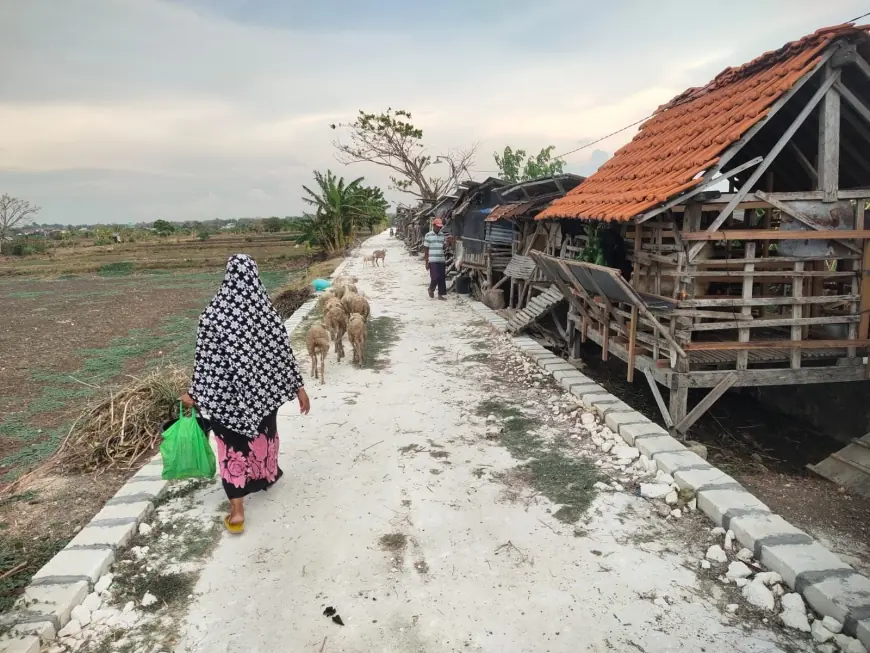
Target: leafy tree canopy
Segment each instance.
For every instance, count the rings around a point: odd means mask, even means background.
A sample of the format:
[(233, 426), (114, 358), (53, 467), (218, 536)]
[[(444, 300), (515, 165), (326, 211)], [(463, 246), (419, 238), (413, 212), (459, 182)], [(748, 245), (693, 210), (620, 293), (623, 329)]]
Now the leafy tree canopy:
[(161, 219), (154, 222), (153, 227), (157, 234), (161, 236), (167, 236), (175, 233), (176, 229), (175, 225), (170, 222)]
[(536, 156), (529, 156), (525, 150), (521, 149), (514, 150), (510, 146), (506, 146), (502, 154), (494, 153), (495, 162), (500, 171), (500, 177), (505, 180), (514, 183), (563, 174), (565, 161), (558, 158), (552, 158), (552, 153), (556, 146), (551, 146), (542, 149)]
[[(405, 110), (388, 108), (385, 112), (378, 114), (361, 111), (353, 123), (329, 125), (334, 129), (347, 130), (349, 141), (334, 140), (338, 160), (345, 164), (364, 162), (373, 163), (391, 170), (391, 189), (410, 194), (420, 199), (433, 200), (442, 196), (459, 181), (469, 176), (469, 167), (473, 164), (476, 147), (465, 150), (453, 150), (433, 157), (423, 143), (423, 131), (412, 123), (411, 113)], [(432, 175), (429, 169), (434, 164), (442, 175)]]

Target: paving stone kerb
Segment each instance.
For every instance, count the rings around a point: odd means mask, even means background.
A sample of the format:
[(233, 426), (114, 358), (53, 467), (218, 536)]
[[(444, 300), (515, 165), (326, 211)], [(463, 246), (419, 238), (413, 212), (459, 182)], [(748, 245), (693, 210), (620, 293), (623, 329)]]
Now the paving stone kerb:
[[(870, 581), (808, 535), (777, 515), (736, 481), (689, 450), (666, 431), (630, 407), (578, 370), (565, 367), (566, 361), (558, 358), (528, 336), (517, 336), (513, 341), (518, 350), (527, 355), (588, 410), (597, 414), (611, 430), (656, 463), (658, 468), (672, 475), (679, 486), (696, 492), (698, 508), (718, 525), (733, 531), (738, 542), (750, 550), (767, 568), (780, 574), (788, 585), (801, 594), (816, 612), (845, 623), (845, 632), (857, 638), (870, 649)], [(470, 302), (473, 311), (501, 331), (502, 318), (479, 302)]]
[[(25, 607), (0, 616), (0, 627), (13, 626), (9, 635), (0, 640), (0, 653), (40, 653), (41, 642), (53, 640), (57, 632), (69, 622), (71, 609), (82, 603), (100, 576), (106, 572), (114, 561), (118, 550), (128, 545), (140, 524), (150, 515), (156, 502), (167, 490), (169, 483), (162, 479), (162, 462), (159, 453), (126, 482), (70, 543), (36, 573), (24, 594)], [(315, 309), (317, 300), (313, 298), (302, 304), (284, 324), (290, 333)], [(348, 262), (346, 258), (330, 276), (334, 278), (342, 273)]]

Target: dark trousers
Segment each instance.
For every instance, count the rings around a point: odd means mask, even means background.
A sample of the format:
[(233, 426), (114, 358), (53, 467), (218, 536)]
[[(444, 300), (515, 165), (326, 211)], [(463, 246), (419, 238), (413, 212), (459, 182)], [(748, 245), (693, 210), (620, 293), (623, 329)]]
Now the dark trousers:
[(429, 265), (430, 280), (429, 291), (433, 292), (437, 286), (438, 291), (438, 295), (442, 297), (446, 295), (447, 291), (446, 286), (446, 264), (443, 262), (430, 262)]

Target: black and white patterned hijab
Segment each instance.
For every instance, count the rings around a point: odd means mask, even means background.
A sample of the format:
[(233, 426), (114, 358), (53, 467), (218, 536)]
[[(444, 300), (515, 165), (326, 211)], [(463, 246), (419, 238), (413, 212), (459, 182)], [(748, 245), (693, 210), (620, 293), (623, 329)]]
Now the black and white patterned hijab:
[(200, 316), (196, 345), (194, 370), (189, 392), (199, 409), (207, 413), (212, 420), (247, 437), (256, 438), (258, 427), (263, 418), (294, 397), (304, 384), (292, 351), (287, 331), (274, 308), (260, 279), (256, 263), (250, 256), (239, 254), (228, 259), (225, 277), (218, 292)]

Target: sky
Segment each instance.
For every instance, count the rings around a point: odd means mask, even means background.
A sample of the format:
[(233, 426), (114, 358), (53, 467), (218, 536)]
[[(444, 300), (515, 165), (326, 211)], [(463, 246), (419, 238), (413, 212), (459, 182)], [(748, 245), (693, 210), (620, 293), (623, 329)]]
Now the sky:
[[(642, 118), (685, 88), (704, 84), (717, 73), (826, 25), (841, 23), (870, 10), (870, 2), (846, 0), (731, 0), (727, 11), (711, 11), (693, 0), (440, 0), (436, 2), (393, 0), (7, 0), (0, 2), (0, 23), (5, 26), (0, 52), (0, 190), (43, 207), (38, 222), (72, 224), (297, 215), (303, 211), (302, 186), (311, 182), (314, 170), (326, 170), (386, 187), (389, 173), (368, 163), (345, 167), (336, 160), (330, 123), (351, 122), (359, 109), (378, 113), (388, 107), (409, 109), (432, 155), (477, 144), (476, 178), (497, 173), (491, 153), (509, 145), (533, 151), (554, 144), (557, 153), (570, 151)], [(589, 174), (635, 133), (636, 127), (566, 157), (569, 172)], [(386, 194), (394, 203), (413, 199), (391, 191)]]

